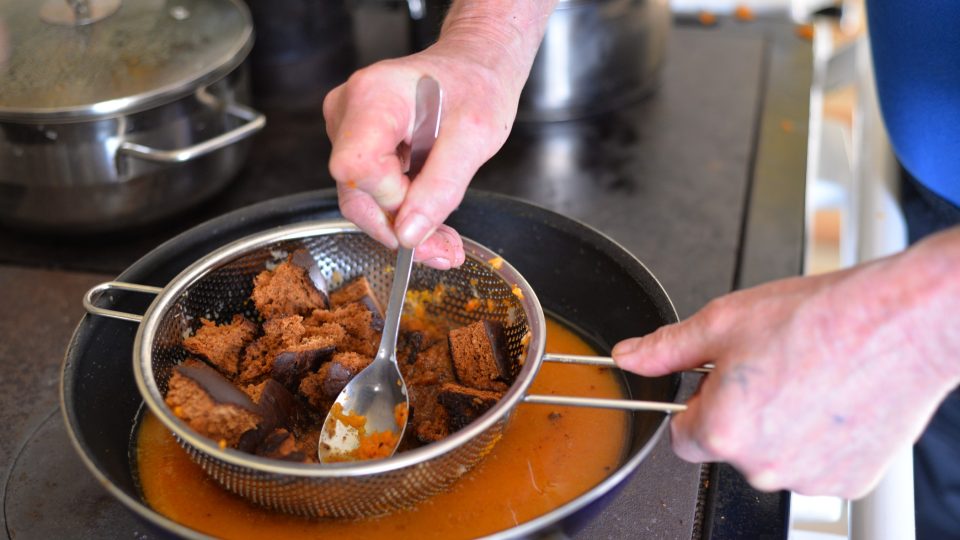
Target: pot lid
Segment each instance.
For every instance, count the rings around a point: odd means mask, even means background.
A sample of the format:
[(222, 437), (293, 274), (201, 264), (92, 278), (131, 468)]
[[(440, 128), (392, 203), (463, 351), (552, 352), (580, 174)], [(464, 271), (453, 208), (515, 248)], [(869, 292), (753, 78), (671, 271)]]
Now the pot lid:
[(137, 111), (178, 98), (229, 73), (243, 60), (252, 45), (252, 25), (247, 7), (238, 0), (4, 0), (0, 5), (0, 118), (19, 120), (83, 119)]

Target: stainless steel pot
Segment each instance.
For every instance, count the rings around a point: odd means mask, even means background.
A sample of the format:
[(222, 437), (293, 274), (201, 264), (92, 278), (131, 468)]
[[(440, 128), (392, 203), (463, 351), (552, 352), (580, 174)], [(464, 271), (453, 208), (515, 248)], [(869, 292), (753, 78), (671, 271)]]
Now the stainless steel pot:
[(667, 0), (560, 0), (548, 23), (545, 35), (520, 98), (518, 120), (565, 120), (611, 110), (646, 95), (656, 87), (664, 61), (671, 16)]
[(193, 206), (219, 191), (234, 177), (244, 161), (250, 136), (265, 126), (265, 116), (243, 105), (249, 101), (249, 81), (242, 63), (252, 46), (253, 34), (249, 12), (239, 0), (182, 0), (174, 4), (149, 0), (96, 0), (85, 2), (55, 0), (39, 3), (20, 0), (0, 6), (0, 25), (6, 26), (10, 51), (0, 63), (0, 222), (32, 229), (65, 232), (93, 232), (146, 224)]
[[(517, 118), (521, 121), (557, 121), (573, 119), (612, 110), (644, 96), (656, 88), (665, 59), (667, 40), (671, 23), (671, 14), (667, 0), (560, 0), (551, 16), (528, 79), (520, 97)], [(426, 47), (436, 39), (450, 0), (410, 0), (408, 4), (412, 21), (413, 43), (417, 49)]]

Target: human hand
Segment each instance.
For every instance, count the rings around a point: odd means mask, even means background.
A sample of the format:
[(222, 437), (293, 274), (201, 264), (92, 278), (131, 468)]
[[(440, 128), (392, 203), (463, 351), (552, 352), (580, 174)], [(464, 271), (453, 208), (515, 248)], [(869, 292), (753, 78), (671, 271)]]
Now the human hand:
[(960, 335), (950, 322), (960, 299), (960, 281), (955, 272), (960, 235), (954, 231), (903, 254), (855, 269), (814, 277), (782, 280), (721, 297), (684, 322), (664, 327), (646, 337), (624, 340), (612, 352), (620, 367), (648, 376), (658, 376), (712, 362), (717, 365), (683, 412), (671, 420), (672, 446), (680, 457), (693, 462), (725, 461), (735, 466), (760, 490), (790, 489), (805, 494), (861, 497), (875, 485), (896, 452), (917, 440), (939, 403), (960, 381), (955, 352), (960, 346)]
[[(435, 45), (416, 55), (383, 61), (356, 72), (347, 82), (330, 92), (323, 103), (328, 135), (334, 144), (329, 168), (337, 184), (341, 212), (378, 241), (393, 249), (399, 244), (417, 248), (415, 259), (440, 270), (461, 265), (465, 258), (461, 239), (454, 229), (441, 224), (461, 201), (470, 180), (481, 165), (503, 146), (515, 116), (518, 99), (543, 28), (551, 3), (536, 5), (458, 3), (451, 9), (454, 22), (445, 25), (445, 32)], [(443, 110), (438, 138), (415, 183), (405, 176), (398, 147), (409, 144), (413, 129), (416, 82), (426, 74), (437, 79), (444, 93)], [(516, 33), (507, 25), (497, 24), (498, 17), (509, 17), (532, 32)]]

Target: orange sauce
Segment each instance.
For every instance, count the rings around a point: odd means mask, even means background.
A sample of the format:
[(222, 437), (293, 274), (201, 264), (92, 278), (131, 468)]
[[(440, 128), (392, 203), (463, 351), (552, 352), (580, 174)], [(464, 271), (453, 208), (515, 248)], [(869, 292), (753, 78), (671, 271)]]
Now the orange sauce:
[[(155, 416), (145, 415), (139, 428), (137, 452), (140, 480), (145, 501), (156, 511), (185, 526), (222, 538), (301, 538), (334, 537), (340, 540), (351, 538), (470, 538), (501, 531), (539, 516), (575, 498), (596, 485), (620, 464), (626, 441), (629, 417), (620, 411), (537, 405), (518, 405), (502, 438), (488, 457), (446, 491), (413, 508), (376, 519), (359, 521), (309, 520), (263, 510), (223, 490), (193, 463)], [(598, 397), (624, 397), (617, 375), (608, 369), (585, 366), (544, 364), (532, 385), (531, 392)], [(547, 319), (547, 352), (572, 354), (597, 354), (571, 330)]]

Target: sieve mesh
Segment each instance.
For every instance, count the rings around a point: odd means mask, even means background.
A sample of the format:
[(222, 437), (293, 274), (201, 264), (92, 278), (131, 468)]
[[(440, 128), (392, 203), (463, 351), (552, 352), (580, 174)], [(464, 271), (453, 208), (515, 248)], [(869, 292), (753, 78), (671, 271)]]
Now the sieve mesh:
[[(135, 375), (148, 406), (170, 428), (192, 459), (223, 487), (263, 507), (301, 516), (358, 518), (378, 515), (414, 505), (449, 486), (486, 456), (499, 439), (511, 413), (535, 375), (543, 350), (543, 314), (532, 290), (508, 264), (496, 270), (488, 262), (495, 254), (465, 238), (466, 262), (460, 268), (442, 272), (416, 264), (410, 279), (410, 291), (431, 291), (410, 296), (416, 300), (404, 308), (406, 312), (414, 310), (455, 327), (481, 319), (495, 320), (504, 324), (509, 355), (525, 361), (513, 385), (501, 401), (477, 421), (444, 440), (380, 461), (323, 465), (289, 464), (222, 448), (193, 431), (166, 408), (163, 399), (172, 368), (186, 358), (181, 340), (200, 325), (200, 317), (227, 323), (237, 312), (256, 319), (257, 313), (249, 300), (255, 276), (301, 248), (309, 252), (332, 288), (359, 275), (365, 275), (378, 298), (385, 304), (392, 280), (395, 254), (345, 222), (337, 221), (284, 227), (255, 235), (221, 248), (191, 266), (164, 288), (145, 315), (135, 343)], [(519, 287), (522, 296), (513, 293)]]

